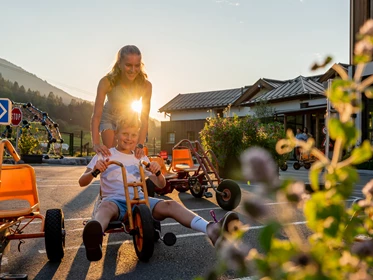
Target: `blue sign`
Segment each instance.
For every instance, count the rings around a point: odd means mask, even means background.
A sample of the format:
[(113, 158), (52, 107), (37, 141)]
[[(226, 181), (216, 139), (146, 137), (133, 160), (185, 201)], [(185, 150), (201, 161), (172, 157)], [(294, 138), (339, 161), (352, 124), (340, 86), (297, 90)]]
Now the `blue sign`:
[(12, 104), (10, 100), (6, 98), (0, 98), (0, 124), (3, 125), (9, 125), (11, 122), (11, 118)]

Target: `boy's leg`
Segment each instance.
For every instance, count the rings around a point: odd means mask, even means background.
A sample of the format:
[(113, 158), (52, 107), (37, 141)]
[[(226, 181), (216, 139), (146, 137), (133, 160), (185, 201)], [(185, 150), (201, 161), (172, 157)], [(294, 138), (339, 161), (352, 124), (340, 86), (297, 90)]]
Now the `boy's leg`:
[(95, 220), (96, 220), (100, 223), (102, 227), (102, 231), (106, 231), (105, 230), (108, 226), (111, 220), (115, 220), (117, 219), (119, 215), (119, 211), (118, 207), (114, 202), (110, 201), (103, 201), (100, 205), (95, 215)]
[(117, 205), (113, 202), (109, 201), (103, 201), (99, 206), (95, 215), (95, 219), (89, 221), (85, 226), (83, 232), (83, 242), (85, 246), (87, 259), (90, 261), (99, 261), (102, 257), (102, 242), (104, 229), (106, 229), (110, 221), (111, 220), (117, 218), (119, 213)]
[(224, 231), (228, 232), (228, 224), (234, 220), (238, 220), (238, 216), (235, 212), (230, 212), (226, 213), (224, 217), (220, 221), (216, 222), (208, 222), (204, 219), (175, 201), (168, 201), (162, 200), (154, 206), (152, 214), (154, 218), (158, 220), (162, 220), (166, 218), (172, 218), (184, 226), (207, 234), (214, 246), (218, 238)]

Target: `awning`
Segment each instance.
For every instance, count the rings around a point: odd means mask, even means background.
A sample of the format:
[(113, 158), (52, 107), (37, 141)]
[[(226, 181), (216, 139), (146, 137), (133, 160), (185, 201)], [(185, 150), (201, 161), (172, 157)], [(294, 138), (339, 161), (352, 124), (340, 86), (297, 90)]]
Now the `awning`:
[[(326, 113), (326, 104), (324, 105), (316, 106), (303, 108), (295, 109), (282, 110), (276, 111), (276, 115), (278, 116), (287, 115), (293, 115), (304, 112), (310, 112), (308, 113), (317, 112), (321, 112)], [(331, 112), (337, 112), (333, 109), (331, 109)]]

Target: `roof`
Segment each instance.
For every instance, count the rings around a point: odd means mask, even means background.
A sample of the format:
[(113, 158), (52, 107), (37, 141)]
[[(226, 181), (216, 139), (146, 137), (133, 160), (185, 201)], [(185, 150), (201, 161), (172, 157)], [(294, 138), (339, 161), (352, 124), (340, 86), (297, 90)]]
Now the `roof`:
[(276, 88), (287, 82), (288, 80), (285, 81), (281, 80), (276, 80), (272, 79), (262, 78), (262, 80), (274, 88)]
[[(334, 65), (330, 67), (324, 74), (319, 77), (318, 81), (320, 82), (324, 82), (328, 80), (329, 79), (333, 79), (339, 75), (333, 68)], [(346, 72), (348, 72), (349, 64), (339, 63), (335, 63), (341, 66)]]
[(231, 104), (244, 93), (248, 89), (240, 88), (233, 88), (235, 89), (230, 89), (213, 91), (183, 94), (179, 94), (165, 105), (159, 109), (159, 112), (167, 112), (180, 110), (193, 109), (208, 109), (218, 107), (226, 107)]
[(313, 77), (306, 77), (300, 76), (294, 79), (286, 81), (285, 83), (278, 87), (265, 93), (262, 95), (243, 103), (244, 104), (250, 104), (262, 101), (280, 100), (294, 97), (299, 96), (307, 95), (324, 96), (324, 88), (323, 84), (315, 81)]

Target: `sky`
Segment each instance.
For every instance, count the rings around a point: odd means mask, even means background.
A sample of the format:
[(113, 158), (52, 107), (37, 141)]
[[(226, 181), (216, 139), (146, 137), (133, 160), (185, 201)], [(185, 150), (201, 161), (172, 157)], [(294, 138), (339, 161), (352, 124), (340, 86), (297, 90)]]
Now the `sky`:
[(137, 45), (141, 51), (145, 69), (153, 86), (153, 91), (150, 116), (161, 121), (169, 120), (157, 110), (179, 94), (236, 88), (254, 84), (259, 78), (285, 79), (318, 74), (309, 69), (314, 62), (320, 62), (329, 54), (335, 62), (349, 63), (349, 0), (66, 0), (62, 1), (40, 0), (0, 0), (0, 57), (32, 73), (74, 96), (94, 102), (98, 82), (111, 68), (115, 60), (115, 55), (122, 46), (130, 44)]

